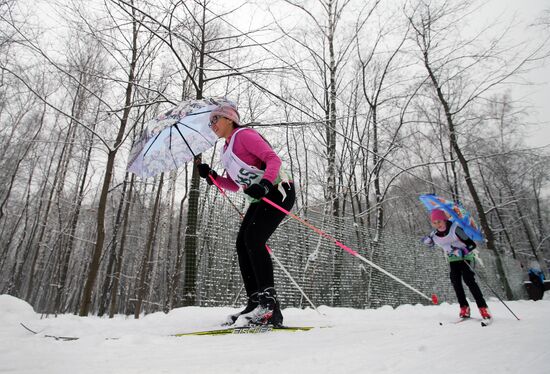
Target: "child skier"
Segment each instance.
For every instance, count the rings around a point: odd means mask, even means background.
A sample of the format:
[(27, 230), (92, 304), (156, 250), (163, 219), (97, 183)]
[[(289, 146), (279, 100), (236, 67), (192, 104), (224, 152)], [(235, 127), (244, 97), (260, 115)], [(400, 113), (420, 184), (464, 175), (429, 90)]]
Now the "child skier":
[(470, 318), (470, 309), (463, 286), (462, 281), (468, 286), (475, 300), (483, 319), (492, 319), (485, 300), (479, 287), (474, 278), (475, 274), (470, 265), (474, 260), (474, 253), (471, 252), (476, 248), (475, 242), (467, 236), (462, 228), (456, 223), (451, 222), (446, 214), (443, 210), (435, 209), (431, 211), (431, 223), (435, 230), (427, 236), (423, 238), (423, 243), (432, 247), (437, 244), (447, 254), (450, 267), (450, 278), (460, 306), (459, 318)]

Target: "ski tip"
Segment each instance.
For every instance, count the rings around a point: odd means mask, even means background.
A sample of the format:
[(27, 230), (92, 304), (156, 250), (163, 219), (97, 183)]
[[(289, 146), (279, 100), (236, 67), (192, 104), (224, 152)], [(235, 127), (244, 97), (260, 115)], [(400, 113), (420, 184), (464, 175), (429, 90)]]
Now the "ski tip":
[(434, 305), (438, 305), (438, 298), (436, 294), (432, 294), (431, 297), (432, 302)]

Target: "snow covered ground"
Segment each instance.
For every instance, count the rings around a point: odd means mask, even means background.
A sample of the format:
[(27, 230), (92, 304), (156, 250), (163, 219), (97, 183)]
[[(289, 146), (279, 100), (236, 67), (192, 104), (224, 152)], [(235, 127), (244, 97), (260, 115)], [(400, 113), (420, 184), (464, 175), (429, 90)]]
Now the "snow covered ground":
[[(68, 315), (41, 319), (26, 302), (6, 295), (0, 295), (0, 373), (95, 373), (279, 373), (409, 373), (485, 373), (492, 374), (511, 373), (550, 374), (550, 301), (548, 295), (541, 301), (514, 301), (507, 304), (522, 320), (518, 321), (496, 298), (488, 303), (496, 319), (490, 327), (483, 327), (474, 319), (456, 325), (457, 305), (442, 304), (438, 306), (404, 305), (397, 308), (385, 307), (374, 310), (320, 307), (321, 315), (311, 309), (302, 310), (290, 308), (284, 310), (285, 324), (299, 326), (331, 326), (304, 332), (275, 332), (251, 335), (202, 336), (174, 337), (170, 334), (215, 328), (221, 319), (236, 309), (190, 307), (173, 310), (169, 314), (155, 313), (137, 320), (119, 315), (114, 319)], [(47, 334), (82, 337), (75, 341), (59, 341), (43, 336)], [(20, 321), (38, 332), (36, 336), (20, 326)], [(473, 315), (479, 317), (475, 309)]]

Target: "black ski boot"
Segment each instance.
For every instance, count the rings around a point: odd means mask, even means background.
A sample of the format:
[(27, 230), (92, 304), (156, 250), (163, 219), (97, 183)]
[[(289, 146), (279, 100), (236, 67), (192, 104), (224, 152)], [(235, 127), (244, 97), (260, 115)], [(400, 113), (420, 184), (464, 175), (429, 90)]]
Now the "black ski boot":
[(282, 326), (283, 321), (283, 317), (280, 309), (280, 305), (277, 299), (275, 288), (269, 287), (259, 294), (259, 304), (255, 309), (248, 313), (240, 315), (235, 323), (237, 326), (258, 325), (271, 325), (277, 327)]

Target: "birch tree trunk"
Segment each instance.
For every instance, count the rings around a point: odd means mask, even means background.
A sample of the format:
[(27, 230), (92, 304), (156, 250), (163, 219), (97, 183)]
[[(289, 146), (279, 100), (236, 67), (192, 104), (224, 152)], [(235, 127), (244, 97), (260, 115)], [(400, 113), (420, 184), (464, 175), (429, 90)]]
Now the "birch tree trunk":
[[(112, 281), (112, 284), (110, 288), (110, 297), (109, 318), (113, 318), (117, 311), (118, 296), (120, 291), (119, 288), (122, 266), (126, 245), (127, 233), (129, 222), (129, 214), (133, 199), (133, 194), (135, 175), (132, 174), (129, 184), (128, 190), (129, 190), (122, 219), (123, 225), (121, 236), (120, 247), (118, 250), (115, 262), (115, 267), (111, 277)], [(125, 179), (124, 184), (128, 181)], [(126, 187), (122, 190), (126, 191)]]
[(156, 196), (153, 209), (147, 236), (146, 244), (142, 259), (139, 283), (136, 291), (137, 295), (137, 299), (134, 314), (134, 318), (138, 319), (141, 311), (143, 301), (147, 294), (149, 288), (146, 284), (149, 278), (150, 268), (154, 247), (153, 243), (159, 219), (158, 214), (163, 187), (164, 173), (161, 173)]

